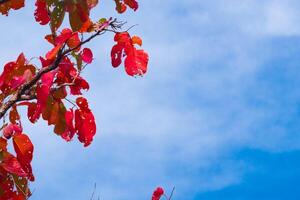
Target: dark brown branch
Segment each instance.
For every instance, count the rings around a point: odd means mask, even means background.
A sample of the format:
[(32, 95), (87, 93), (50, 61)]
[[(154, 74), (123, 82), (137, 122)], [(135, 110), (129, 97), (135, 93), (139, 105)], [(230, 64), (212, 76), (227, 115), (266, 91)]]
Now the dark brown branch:
[(35, 94), (30, 94), (32, 95), (22, 95), (20, 99), (20, 101), (22, 101), (25, 100), (23, 101), (27, 100), (28, 101), (33, 100), (37, 98)]
[(0, 5), (6, 3), (7, 2), (11, 0), (0, 0)]
[(13, 94), (11, 98), (5, 103), (0, 107), (0, 119), (4, 116), (7, 111), (16, 103), (23, 100), (28, 100), (26, 99), (22, 99), (22, 94), (23, 96), (26, 92), (26, 91), (31, 89), (40, 79), (42, 75), (53, 70), (57, 68), (59, 64), (63, 57), (62, 50), (60, 50), (56, 59), (53, 64), (48, 67), (43, 68), (37, 72), (37, 74), (28, 82), (23, 85), (17, 90), (15, 94)]
[[(48, 72), (55, 70), (59, 65), (64, 56), (65, 56), (73, 51), (78, 48), (87, 43), (96, 37), (102, 34), (106, 27), (109, 26), (114, 25), (112, 24), (116, 22), (116, 20), (113, 20), (109, 21), (108, 25), (104, 27), (101, 29), (97, 30), (97, 32), (92, 35), (75, 47), (63, 51), (63, 48), (59, 51), (57, 56), (53, 64), (47, 67), (40, 69), (34, 77), (28, 82), (23, 85), (12, 95), (8, 101), (3, 104), (0, 108), (0, 120), (4, 116), (7, 111), (16, 103), (20, 101), (28, 100), (32, 100), (36, 98), (36, 96), (34, 95), (29, 95), (27, 94), (32, 88), (41, 78), (42, 75)], [(0, 2), (2, 1), (4, 0), (0, 0)]]

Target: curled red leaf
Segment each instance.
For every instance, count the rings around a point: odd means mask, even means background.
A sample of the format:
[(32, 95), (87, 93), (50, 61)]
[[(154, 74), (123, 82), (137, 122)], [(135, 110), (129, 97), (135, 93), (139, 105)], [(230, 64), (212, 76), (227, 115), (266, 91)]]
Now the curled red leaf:
[(139, 6), (138, 7), (138, 2), (135, 0), (115, 0), (116, 5), (116, 9), (118, 13), (124, 13), (126, 11), (127, 7), (127, 6), (134, 10), (135, 11), (137, 10)]
[(122, 58), (123, 46), (118, 44), (117, 44), (113, 46), (111, 51), (111, 55), (112, 65), (114, 67), (118, 67), (122, 62)]
[(3, 130), (3, 135), (6, 139), (10, 139), (15, 133), (19, 133), (22, 132), (22, 127), (16, 124), (10, 124), (6, 126)]
[(82, 60), (86, 63), (90, 64), (91, 63), (93, 59), (93, 55), (92, 51), (88, 48), (84, 48), (81, 53)]
[(138, 7), (138, 2), (135, 0), (124, 0), (124, 3), (128, 6), (135, 11), (137, 10), (139, 6)]
[(47, 10), (47, 5), (45, 0), (37, 0), (35, 4), (36, 8), (34, 13), (35, 19), (39, 24), (44, 25), (48, 24), (50, 21), (50, 17)]

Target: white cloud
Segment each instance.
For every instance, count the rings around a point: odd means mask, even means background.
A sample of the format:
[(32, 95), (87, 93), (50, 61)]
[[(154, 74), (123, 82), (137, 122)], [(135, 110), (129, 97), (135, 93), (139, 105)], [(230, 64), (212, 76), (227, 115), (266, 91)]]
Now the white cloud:
[[(113, 69), (109, 63), (109, 49), (111, 36), (106, 36), (92, 44), (97, 61), (86, 69), (85, 75), (92, 87), (88, 96), (96, 116), (99, 131), (92, 146), (86, 150), (76, 143), (67, 144), (53, 134), (51, 129), (46, 127), (45, 123), (25, 128), (32, 136), (36, 146), (35, 169), (37, 173), (36, 191), (32, 199), (40, 199), (49, 193), (58, 199), (88, 198), (93, 189), (93, 183), (97, 181), (99, 194), (106, 199), (132, 199), (145, 198), (158, 183), (170, 188), (175, 185), (178, 191), (178, 199), (191, 191), (195, 192), (219, 189), (239, 182), (247, 170), (247, 164), (231, 159), (232, 151), (241, 148), (258, 148), (270, 151), (281, 151), (300, 147), (296, 142), (291, 146), (289, 133), (282, 126), (266, 128), (260, 126), (276, 117), (280, 114), (280, 101), (272, 102), (257, 83), (257, 76), (264, 67), (265, 62), (272, 58), (272, 46), (265, 41), (274, 37), (282, 37), (299, 35), (298, 22), (300, 17), (296, 11), (300, 6), (296, 1), (211, 1), (207, 2), (193, 0), (177, 2), (175, 1), (141, 1), (141, 10), (135, 15), (127, 14), (129, 24), (141, 24), (132, 31), (144, 36), (145, 49), (149, 51), (151, 59), (149, 73), (143, 78), (133, 79), (126, 76), (123, 69)], [(40, 38), (41, 32), (38, 25), (29, 25), (34, 23), (31, 16), (12, 15), (10, 23), (19, 24), (12, 27), (13, 32), (1, 32), (5, 49), (0, 47), (1, 63), (9, 59), (14, 59), (20, 50), (34, 57), (36, 52), (44, 54), (48, 47)], [(258, 98), (268, 107), (257, 107), (249, 104), (249, 100)], [(113, 4), (108, 4), (98, 12), (108, 16), (108, 8), (113, 9)], [(0, 24), (4, 23), (6, 19), (0, 17)], [(250, 93), (252, 89), (257, 90), (257, 94)], [(261, 133), (265, 129), (271, 133)]]

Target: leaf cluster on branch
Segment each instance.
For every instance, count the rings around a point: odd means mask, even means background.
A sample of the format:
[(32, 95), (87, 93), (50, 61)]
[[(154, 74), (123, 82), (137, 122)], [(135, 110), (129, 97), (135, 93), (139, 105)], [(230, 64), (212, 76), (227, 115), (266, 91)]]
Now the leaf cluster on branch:
[[(23, 200), (28, 198), (31, 194), (28, 183), (35, 180), (31, 165), (33, 157), (34, 146), (30, 140), (29, 136), (24, 133), (20, 114), (17, 109), (24, 106), (27, 110), (27, 118), (31, 123), (35, 123), (41, 118), (54, 126), (54, 133), (67, 141), (71, 141), (76, 134), (78, 139), (85, 147), (90, 145), (96, 132), (96, 125), (94, 116), (82, 92), (89, 89), (89, 84), (81, 75), (86, 66), (92, 63), (94, 58), (92, 50), (84, 46), (97, 37), (107, 32), (113, 32), (115, 44), (111, 50), (111, 61), (113, 67), (119, 67), (124, 60), (125, 72), (131, 76), (141, 76), (147, 72), (148, 54), (138, 47), (142, 46), (142, 39), (137, 36), (132, 36), (126, 31), (122, 31), (123, 24), (112, 18), (102, 18), (94, 22), (90, 17), (90, 12), (98, 4), (98, 0), (36, 0), (34, 18), (40, 25), (49, 26), (49, 34), (45, 36), (45, 40), (51, 45), (49, 51), (39, 57), (40, 65), (34, 64), (21, 53), (15, 61), (8, 62), (4, 67), (0, 79), (0, 119), (3, 119), (2, 134), (0, 138), (0, 200)], [(7, 16), (11, 10), (17, 10), (25, 6), (25, 0), (0, 0), (0, 13)], [(139, 8), (136, 0), (114, 0), (117, 12), (122, 13), (129, 7), (135, 11)], [(61, 27), (67, 14), (70, 27)], [(14, 152), (9, 152), (8, 146), (11, 141)]]

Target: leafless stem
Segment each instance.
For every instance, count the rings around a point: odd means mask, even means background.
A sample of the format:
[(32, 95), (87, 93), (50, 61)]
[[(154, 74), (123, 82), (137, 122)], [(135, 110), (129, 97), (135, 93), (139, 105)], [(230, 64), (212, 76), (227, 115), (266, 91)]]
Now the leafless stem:
[(94, 199), (94, 195), (97, 187), (95, 182), (94, 187), (90, 200), (93, 200)]
[(173, 187), (172, 191), (168, 199), (169, 200), (171, 200), (175, 190), (175, 187)]

